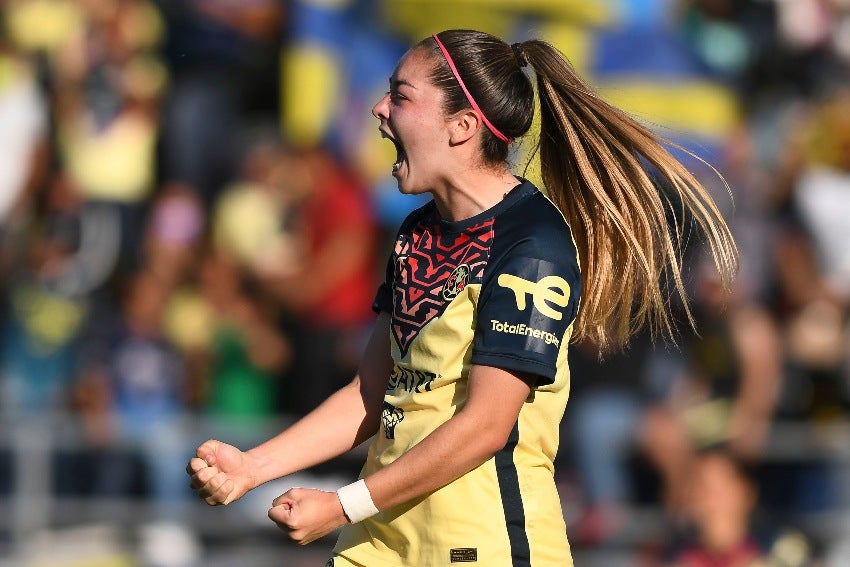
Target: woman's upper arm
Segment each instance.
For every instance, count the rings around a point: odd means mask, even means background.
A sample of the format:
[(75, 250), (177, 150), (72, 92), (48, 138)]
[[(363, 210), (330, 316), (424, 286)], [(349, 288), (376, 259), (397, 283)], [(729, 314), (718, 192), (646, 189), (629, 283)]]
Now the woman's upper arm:
[(494, 453), (503, 447), (518, 418), (521, 409), (531, 392), (533, 377), (502, 368), (480, 365), (473, 365), (469, 372), (467, 401), (461, 413), (475, 422), (491, 447)]
[(387, 385), (393, 366), (393, 361), (390, 348), (390, 315), (385, 312), (380, 312), (362, 358), (358, 374), (360, 383), (361, 395), (370, 414), (379, 414), (381, 408)]

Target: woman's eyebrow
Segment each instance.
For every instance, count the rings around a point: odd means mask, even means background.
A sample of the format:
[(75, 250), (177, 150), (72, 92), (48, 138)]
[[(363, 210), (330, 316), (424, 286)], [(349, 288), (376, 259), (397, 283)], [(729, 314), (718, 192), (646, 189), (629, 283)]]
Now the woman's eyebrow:
[(416, 86), (409, 82), (402, 79), (391, 77), (389, 80), (390, 86), (393, 87), (393, 86), (397, 87), (402, 85), (407, 86), (413, 89), (416, 89)]

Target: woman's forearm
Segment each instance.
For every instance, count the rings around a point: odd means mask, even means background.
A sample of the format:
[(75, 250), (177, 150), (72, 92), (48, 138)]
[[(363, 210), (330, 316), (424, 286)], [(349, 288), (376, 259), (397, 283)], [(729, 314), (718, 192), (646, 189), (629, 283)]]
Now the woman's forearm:
[(375, 411), (374, 404), (365, 403), (359, 377), (335, 393), (318, 407), (277, 436), (248, 451), (249, 455), (255, 458), (259, 465), (256, 475), (258, 485), (316, 465), (343, 454), (366, 440), (377, 431), (380, 411)]
[(345, 453), (375, 434), (379, 424), (383, 398), (392, 366), (389, 344), (390, 320), (388, 314), (382, 313), (378, 318), (362, 359), (358, 375), (347, 385), (336, 392), (315, 409), (283, 432), (266, 442), (248, 451), (249, 455), (256, 459), (258, 469), (255, 474), (257, 483), (261, 484), (321, 463)]

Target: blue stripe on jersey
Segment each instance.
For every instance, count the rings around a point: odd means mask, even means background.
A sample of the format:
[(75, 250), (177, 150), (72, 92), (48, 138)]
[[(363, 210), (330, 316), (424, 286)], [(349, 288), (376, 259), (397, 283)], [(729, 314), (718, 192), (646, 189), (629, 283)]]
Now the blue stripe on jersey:
[(511, 550), (513, 567), (530, 567), (530, 549), (526, 527), (524, 508), (521, 496), (517, 470), (513, 460), (513, 454), (519, 440), (518, 423), (515, 423), (505, 446), (495, 454), (495, 465)]

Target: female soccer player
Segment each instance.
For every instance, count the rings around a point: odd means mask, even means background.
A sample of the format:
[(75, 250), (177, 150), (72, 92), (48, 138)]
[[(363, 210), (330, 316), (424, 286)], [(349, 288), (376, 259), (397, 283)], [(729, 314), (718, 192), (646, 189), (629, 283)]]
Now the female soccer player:
[[(620, 345), (641, 324), (663, 332), (671, 331), (664, 281), (685, 297), (680, 274), (681, 218), (701, 226), (722, 276), (731, 279), (738, 259), (732, 237), (711, 199), (693, 176), (663, 148), (663, 140), (597, 96), (553, 47), (538, 39), (510, 45), (488, 34), (452, 29), (423, 40), (403, 57), (390, 80), (390, 90), (373, 108), (382, 135), (393, 141), (399, 154), (391, 170), (403, 194), (431, 193), (433, 201), (412, 213), (402, 225), (374, 306), (379, 316), (356, 377), (297, 424), (246, 453), (216, 440), (202, 444), (188, 466), (193, 486), (208, 504), (229, 504), (260, 484), (328, 460), (372, 438), (361, 479), (333, 493), (295, 487), (276, 499), (268, 515), (298, 543), (308, 543), (343, 526), (330, 566), (428, 566), (475, 562), (488, 566), (570, 566), (570, 553), (553, 473), (559, 425), (568, 398), (567, 344), (586, 337), (605, 347)], [(548, 199), (527, 180), (512, 175), (506, 163), (510, 144), (531, 127), (536, 96), (523, 66), (535, 72), (541, 117), (540, 154)]]

